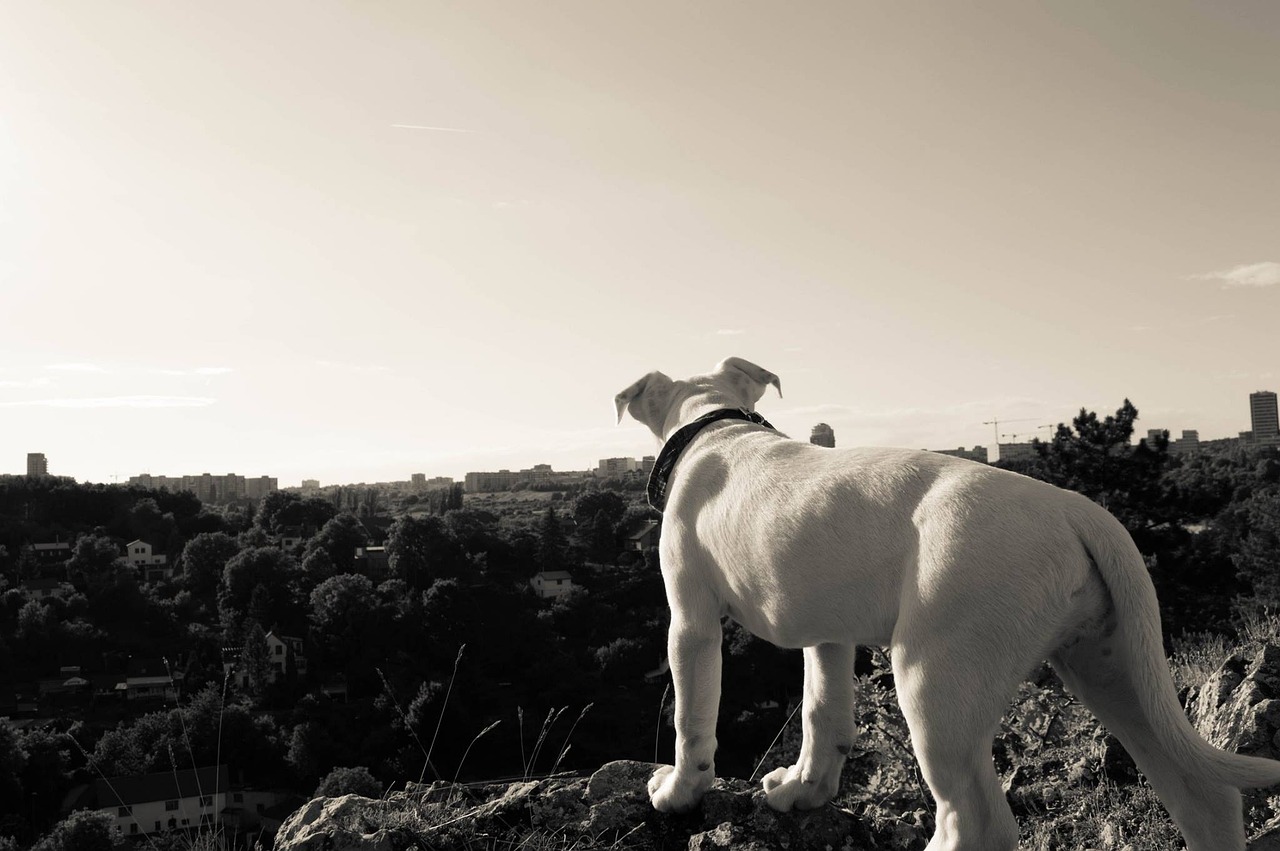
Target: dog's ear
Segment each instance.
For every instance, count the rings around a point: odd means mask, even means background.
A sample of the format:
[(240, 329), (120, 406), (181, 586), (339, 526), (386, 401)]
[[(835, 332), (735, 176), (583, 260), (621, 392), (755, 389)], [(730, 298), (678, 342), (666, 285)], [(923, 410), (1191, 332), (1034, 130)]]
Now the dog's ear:
[(665, 417), (667, 404), (674, 382), (662, 372), (656, 371), (647, 374), (616, 395), (615, 400), (617, 419), (620, 424), (624, 413), (629, 410), (633, 417), (660, 435), (662, 422)]
[(778, 395), (782, 396), (780, 379), (777, 375), (742, 358), (729, 356), (717, 365), (715, 372), (728, 376), (740, 387), (749, 405), (754, 405), (764, 393), (767, 386), (772, 385), (777, 389)]

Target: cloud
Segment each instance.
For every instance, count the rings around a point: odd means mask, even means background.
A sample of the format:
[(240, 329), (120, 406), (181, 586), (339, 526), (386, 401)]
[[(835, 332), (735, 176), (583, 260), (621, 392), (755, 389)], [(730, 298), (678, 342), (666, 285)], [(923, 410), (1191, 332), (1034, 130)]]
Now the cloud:
[(100, 365), (89, 363), (62, 363), (58, 364), (45, 365), (45, 369), (55, 371), (104, 374), (109, 371)]
[(0, 388), (25, 388), (47, 386), (51, 384), (51, 379), (44, 377), (25, 380), (0, 380)]
[(1191, 279), (1215, 281), (1221, 282), (1226, 287), (1251, 287), (1260, 288), (1280, 285), (1280, 263), (1268, 261), (1251, 264), (1238, 265), (1230, 269), (1194, 275)]
[(223, 375), (233, 372), (232, 368), (226, 367), (201, 367), (192, 369), (158, 369), (152, 370), (152, 373), (173, 376), (206, 376)]
[(715, 332), (718, 336), (735, 336), (742, 335), (746, 333), (745, 329), (720, 329)]
[(448, 127), (405, 124), (396, 124), (389, 125), (393, 128), (425, 131), (444, 132), (469, 134), (476, 132), (468, 129)]
[(390, 367), (384, 365), (370, 364), (357, 364), (324, 360), (317, 360), (315, 364), (325, 368), (350, 373), (378, 373), (390, 371)]
[(162, 408), (185, 407), (206, 407), (215, 403), (216, 399), (204, 397), (135, 395), (131, 396), (80, 398), (46, 399), (0, 403), (0, 407), (41, 407), (64, 408)]

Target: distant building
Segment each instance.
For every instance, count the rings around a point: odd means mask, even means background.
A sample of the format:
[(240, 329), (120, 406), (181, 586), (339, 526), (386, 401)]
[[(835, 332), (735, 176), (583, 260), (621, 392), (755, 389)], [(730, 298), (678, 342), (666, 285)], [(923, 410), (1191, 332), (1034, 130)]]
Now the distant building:
[(153, 549), (151, 544), (141, 540), (135, 540), (126, 545), (126, 560), (137, 569), (145, 582), (157, 582), (173, 577), (173, 567), (167, 563), (167, 556), (163, 554), (153, 554)]
[(388, 576), (390, 572), (389, 563), (389, 555), (383, 545), (357, 547), (355, 551), (355, 565), (358, 573), (364, 574), (375, 580), (379, 580)]
[(627, 457), (600, 459), (597, 466), (596, 475), (601, 478), (620, 478), (638, 472), (639, 466), (635, 458)]
[(70, 598), (75, 592), (74, 586), (70, 583), (60, 579), (37, 578), (22, 580), (16, 586), (18, 591), (29, 601), (41, 602), (50, 598), (55, 598), (65, 600)]
[[(265, 636), (267, 655), (271, 665), (271, 682), (275, 683), (287, 678), (290, 666), (298, 679), (305, 678), (308, 668), (303, 639), (297, 637), (282, 635), (273, 631)], [(224, 675), (241, 688), (248, 688), (251, 677), (248, 672), (238, 667), (244, 651), (244, 645), (223, 647), (221, 652)]]
[(819, 423), (812, 428), (809, 443), (828, 448), (835, 448), (835, 438), (833, 429), (827, 423)]
[(277, 682), (285, 677), (289, 667), (292, 666), (298, 678), (305, 678), (307, 670), (307, 658), (304, 652), (303, 638), (281, 635), (273, 631), (266, 634), (268, 654), (272, 664), (272, 681)]
[(187, 829), (209, 828), (220, 824), (220, 815), (226, 807), (229, 782), (229, 771), (226, 765), (215, 767), (163, 771), (152, 774), (98, 779), (74, 791), (68, 799), (72, 810), (85, 809), (106, 813), (113, 817), (115, 827), (124, 835), (141, 835)]
[(951, 450), (934, 450), (936, 453), (975, 461), (983, 463), (989, 463), (989, 456), (987, 448), (979, 445), (974, 447), (970, 450), (961, 447)]
[(130, 477), (127, 484), (157, 490), (166, 490), (172, 492), (191, 491), (201, 502), (213, 504), (232, 502), (245, 499), (258, 500), (278, 489), (278, 481), (275, 477), (264, 476), (249, 478), (235, 474), (215, 475), (205, 473), (200, 475), (172, 477), (146, 474)]
[(639, 472), (646, 477), (650, 475), (656, 462), (656, 456), (643, 456), (640, 462)]
[[(549, 464), (538, 464), (533, 467), (514, 472), (506, 469), (495, 472), (471, 472), (466, 474), (464, 481), (464, 491), (473, 494), (510, 490), (514, 485), (531, 485), (564, 484), (580, 481), (590, 476), (591, 472), (555, 472)], [(452, 486), (454, 480), (444, 477), (428, 480), (429, 488), (435, 482), (439, 482), (441, 487)]]
[(27, 476), (34, 477), (44, 477), (48, 476), (47, 457), (42, 453), (28, 453), (27, 458)]
[(52, 542), (48, 543), (35, 543), (30, 547), (39, 564), (43, 566), (53, 566), (65, 564), (71, 558), (73, 551), (70, 543), (64, 542)]
[(1253, 442), (1259, 445), (1280, 445), (1280, 411), (1277, 404), (1277, 393), (1269, 391), (1260, 391), (1250, 394), (1250, 410)]
[(570, 572), (561, 570), (540, 571), (529, 581), (536, 595), (543, 599), (556, 598), (575, 589)]
[(304, 479), (301, 483), (301, 492), (303, 497), (309, 497), (314, 496), (320, 491), (320, 484), (319, 480), (313, 479)]
[(1037, 454), (1032, 443), (998, 443), (998, 461), (1006, 461), (1027, 460), (1036, 458)]
[(464, 488), (467, 493), (479, 493), (501, 491), (507, 490), (520, 479), (520, 474), (504, 469), (497, 472), (470, 472), (465, 475)]
[(1180, 454), (1198, 451), (1201, 447), (1198, 430), (1187, 430), (1183, 429), (1179, 438), (1170, 442), (1169, 447), (1170, 451)]
[(642, 551), (657, 546), (660, 536), (660, 524), (656, 521), (649, 521), (638, 531), (629, 537), (629, 545), (633, 550)]
[(170, 672), (163, 659), (130, 659), (125, 681), (122, 685), (127, 700), (155, 700), (176, 701), (184, 674), (180, 671)]

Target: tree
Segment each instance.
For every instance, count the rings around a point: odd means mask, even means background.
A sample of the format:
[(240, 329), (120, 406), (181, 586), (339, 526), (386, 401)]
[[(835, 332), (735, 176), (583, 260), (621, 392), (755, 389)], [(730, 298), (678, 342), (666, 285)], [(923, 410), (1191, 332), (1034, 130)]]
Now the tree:
[(127, 576), (128, 566), (121, 557), (120, 548), (113, 539), (104, 535), (86, 534), (78, 538), (71, 558), (67, 564), (68, 574), (77, 587), (92, 596)]
[(402, 579), (415, 589), (426, 589), (437, 579), (458, 577), (466, 568), (467, 563), (464, 551), (449, 534), (440, 518), (433, 516), (418, 518), (407, 515), (398, 519), (390, 528), (386, 545), (390, 570), (393, 576)]
[(354, 794), (369, 798), (381, 798), (383, 786), (374, 778), (369, 769), (363, 766), (334, 768), (320, 783), (312, 797), (337, 797), (349, 794)]
[(124, 847), (127, 842), (115, 828), (113, 815), (109, 812), (82, 810), (74, 812), (54, 827), (52, 831), (34, 845), (30, 851), (115, 851)]
[(1136, 447), (1130, 444), (1139, 411), (1126, 398), (1115, 414), (1100, 419), (1096, 413), (1082, 408), (1070, 427), (1060, 423), (1050, 442), (1032, 441), (1038, 457), (1024, 472), (1084, 495), (1108, 508), (1133, 531), (1170, 519), (1167, 512), (1174, 507), (1174, 500), (1166, 499), (1161, 478), (1168, 461), (1168, 433), (1162, 433), (1151, 441), (1143, 438)]
[(598, 513), (603, 512), (611, 524), (615, 525), (622, 521), (627, 508), (627, 501), (615, 491), (603, 489), (585, 491), (575, 499), (572, 508), (572, 514), (579, 527), (586, 527)]
[(549, 506), (539, 527), (537, 558), (537, 565), (540, 570), (555, 570), (563, 568), (567, 546), (562, 526), (554, 508)]
[(223, 532), (199, 533), (187, 543), (181, 554), (181, 563), (186, 586), (196, 596), (203, 599), (213, 600), (227, 563), (240, 552), (240, 547), (233, 537)]
[(270, 595), (271, 605), (265, 621), (269, 623), (285, 622), (291, 608), (288, 586), (296, 571), (293, 559), (275, 547), (259, 547), (243, 550), (227, 562), (218, 593), (218, 604), (226, 623), (232, 627), (248, 613), (253, 592), (261, 584)]
[(598, 510), (590, 523), (587, 544), (588, 557), (593, 561), (600, 563), (612, 563), (616, 557), (618, 550), (614, 524), (604, 510)]
[(307, 542), (303, 557), (304, 563), (309, 555), (318, 551), (326, 551), (335, 572), (348, 573), (353, 571), (355, 562), (355, 550), (366, 543), (367, 535), (359, 520), (348, 512), (335, 516), (326, 522), (319, 532)]
[[(316, 644), (326, 658), (336, 667), (344, 670), (350, 682), (357, 659), (370, 656), (376, 659), (375, 638), (381, 626), (379, 616), (379, 602), (373, 585), (366, 576), (355, 574), (340, 574), (325, 581), (315, 588), (310, 597), (312, 634)], [(367, 677), (371, 672), (372, 665), (364, 673)]]
[(248, 680), (247, 689), (250, 695), (257, 701), (272, 682), (273, 676), (272, 661), (269, 654), (269, 647), (264, 629), (258, 621), (251, 621), (244, 637), (244, 644), (239, 660), (239, 673), (246, 675)]
[(7, 718), (0, 718), (0, 810), (18, 812), (23, 799), (23, 790), (22, 777), (27, 765), (28, 753), (22, 745), (22, 736)]

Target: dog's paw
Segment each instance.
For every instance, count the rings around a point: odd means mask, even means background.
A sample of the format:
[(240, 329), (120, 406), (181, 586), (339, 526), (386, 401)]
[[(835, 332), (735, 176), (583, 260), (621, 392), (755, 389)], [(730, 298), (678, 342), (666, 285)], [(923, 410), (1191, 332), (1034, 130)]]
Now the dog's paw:
[(780, 767), (765, 775), (762, 781), (768, 806), (776, 811), (787, 812), (794, 808), (801, 810), (814, 809), (824, 805), (834, 797), (838, 780), (838, 773), (834, 780), (819, 778), (806, 782), (800, 766), (794, 765), (788, 767)]
[(700, 776), (692, 782), (683, 781), (674, 766), (661, 766), (651, 777), (648, 784), (648, 791), (653, 807), (660, 812), (673, 813), (684, 813), (690, 811), (698, 804), (706, 790), (710, 786), (712, 775), (710, 771), (700, 772), (706, 778)]

